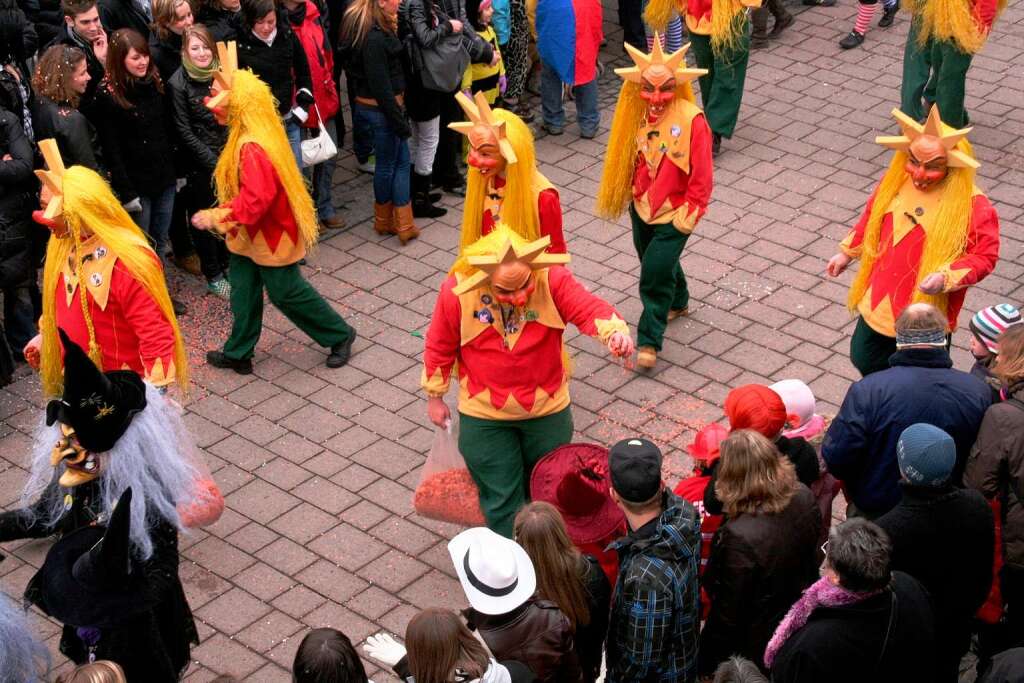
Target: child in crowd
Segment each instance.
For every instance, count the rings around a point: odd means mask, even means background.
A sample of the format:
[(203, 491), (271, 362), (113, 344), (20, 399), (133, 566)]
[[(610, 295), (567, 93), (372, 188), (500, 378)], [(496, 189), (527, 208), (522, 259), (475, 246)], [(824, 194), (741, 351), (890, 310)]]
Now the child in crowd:
[(975, 359), (975, 363), (970, 372), (984, 381), (992, 388), (994, 402), (1001, 401), (1002, 382), (992, 374), (992, 368), (999, 351), (998, 337), (1010, 327), (1022, 323), (1022, 317), (1017, 308), (1007, 302), (980, 309), (971, 319), (969, 325), (972, 334), (970, 350)]
[(478, 35), (492, 46), (495, 52), (499, 57), (497, 63), (493, 66), (489, 63), (470, 64), (463, 75), (462, 90), (470, 97), (477, 92), (483, 92), (489, 105), (494, 106), (500, 95), (504, 94), (506, 87), (506, 79), (504, 63), (500, 56), (501, 50), (497, 33), (491, 23), (494, 16), (495, 11), (491, 0), (482, 0), (479, 4), (477, 12), (470, 12), (470, 20)]
[(332, 628), (317, 628), (308, 632), (300, 643), (293, 662), (292, 680), (296, 683), (319, 683), (323, 681), (334, 681), (338, 683), (373, 683), (368, 681), (364, 666), (350, 640), (344, 633)]

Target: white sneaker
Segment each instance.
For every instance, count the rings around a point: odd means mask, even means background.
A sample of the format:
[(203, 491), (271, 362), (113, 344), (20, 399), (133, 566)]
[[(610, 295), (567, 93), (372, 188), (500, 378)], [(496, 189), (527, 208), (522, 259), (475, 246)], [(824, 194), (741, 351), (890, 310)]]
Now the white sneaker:
[(375, 174), (375, 158), (372, 154), (365, 162), (357, 164), (357, 167), (361, 172), (369, 174)]

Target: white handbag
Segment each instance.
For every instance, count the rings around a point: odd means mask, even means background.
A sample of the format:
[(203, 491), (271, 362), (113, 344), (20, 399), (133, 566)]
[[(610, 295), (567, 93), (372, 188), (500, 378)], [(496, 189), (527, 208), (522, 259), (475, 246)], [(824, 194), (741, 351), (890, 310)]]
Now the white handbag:
[(325, 127), (315, 102), (314, 109), (318, 117), (319, 135), (302, 140), (300, 144), (301, 148), (302, 164), (304, 168), (315, 166), (337, 155), (338, 149)]

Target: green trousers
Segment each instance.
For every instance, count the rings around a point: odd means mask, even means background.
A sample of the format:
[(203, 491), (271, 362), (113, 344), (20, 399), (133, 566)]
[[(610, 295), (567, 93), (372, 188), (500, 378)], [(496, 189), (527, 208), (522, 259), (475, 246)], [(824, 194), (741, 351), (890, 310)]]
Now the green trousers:
[(473, 417), (460, 413), (458, 444), (473, 479), (478, 487), (481, 506), (489, 528), (512, 539), (514, 517), (529, 497), (529, 483), (533, 468), (537, 461), (556, 447), (570, 442), (573, 434), (571, 406), (556, 413), (538, 418), (522, 420), (493, 420)]
[(229, 358), (239, 360), (251, 358), (262, 331), (263, 303), (264, 287), (271, 302), (294, 324), (320, 345), (329, 348), (350, 338), (355, 332), (335, 310), (331, 308), (312, 286), (302, 277), (298, 264), (280, 267), (260, 266), (247, 257), (231, 254), (229, 269), (231, 292), (230, 304), (233, 316), (233, 327), (222, 352)]
[(694, 55), (697, 67), (708, 70), (708, 74), (699, 79), (699, 83), (704, 113), (712, 132), (730, 139), (735, 128), (743, 94), (745, 78), (749, 56), (749, 47), (748, 20), (743, 19), (743, 28), (739, 44), (736, 48), (722, 55), (715, 55), (711, 47), (710, 36), (691, 33), (690, 37), (692, 54)]
[(880, 334), (868, 325), (862, 317), (858, 317), (857, 324), (851, 339), (850, 351), (851, 361), (858, 371), (864, 376), (889, 368), (889, 357), (896, 352), (896, 341), (894, 337), (890, 337)]
[(679, 261), (681, 254), (689, 236), (680, 232), (671, 223), (658, 225), (646, 224), (638, 215), (631, 204), (630, 212), (634, 245), (641, 262), (639, 289), (643, 309), (638, 325), (638, 346), (651, 346), (660, 352), (669, 310), (686, 308), (690, 300), (686, 278)]
[(910, 117), (919, 121), (926, 117), (931, 103), (937, 103), (942, 120), (948, 125), (960, 128), (968, 126), (968, 115), (964, 107), (966, 75), (971, 63), (972, 55), (962, 52), (954, 42), (929, 39), (923, 47), (918, 45), (917, 36), (918, 22), (914, 21), (909, 30), (904, 55), (901, 94), (901, 110)]

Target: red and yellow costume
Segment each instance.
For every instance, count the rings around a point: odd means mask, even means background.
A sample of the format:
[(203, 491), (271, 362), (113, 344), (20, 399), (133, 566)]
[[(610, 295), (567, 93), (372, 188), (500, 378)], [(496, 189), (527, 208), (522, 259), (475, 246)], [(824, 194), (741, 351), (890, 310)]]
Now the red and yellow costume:
[[(548, 236), (551, 240), (551, 245), (548, 249), (549, 252), (563, 254), (567, 252), (562, 226), (562, 212), (558, 190), (540, 173), (535, 171), (531, 193), (536, 195), (536, 204), (541, 236)], [(502, 219), (502, 213), (509, 182), (503, 177), (495, 177), (486, 184), (484, 207), (481, 223), (481, 236), (489, 234)]]
[[(566, 323), (573, 323), (581, 332), (607, 344), (616, 331), (628, 335), (628, 327), (611, 305), (589, 292), (563, 265), (569, 256), (543, 253), (550, 242), (547, 237), (528, 243), (505, 226), (499, 226), (490, 234), (477, 241), (456, 263), (453, 274), (442, 284), (427, 334), (421, 385), (430, 398), (443, 397), (455, 375), (459, 385), (460, 449), (480, 490), (481, 506), (491, 528), (510, 536), (513, 517), (525, 499), (530, 473), (537, 460), (558, 445), (569, 442), (572, 435), (569, 388), (569, 369), (562, 342)], [(529, 266), (532, 291), (521, 307), (502, 304), (490, 278), (496, 267), (515, 261)]]

